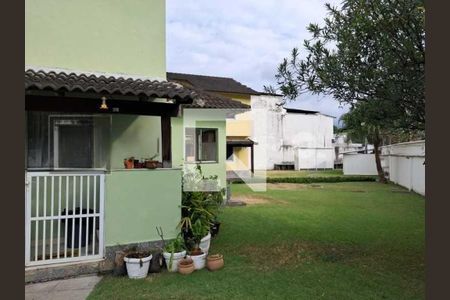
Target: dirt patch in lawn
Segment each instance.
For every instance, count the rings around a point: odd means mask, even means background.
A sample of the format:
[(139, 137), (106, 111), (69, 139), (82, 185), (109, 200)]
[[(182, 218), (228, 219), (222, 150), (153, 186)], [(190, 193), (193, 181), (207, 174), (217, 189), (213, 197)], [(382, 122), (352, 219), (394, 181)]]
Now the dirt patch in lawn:
[(255, 266), (259, 269), (268, 271), (267, 270), (286, 267), (294, 267), (303, 264), (307, 264), (316, 261), (320, 261), (330, 263), (336, 263), (338, 262), (349, 263), (365, 255), (363, 251), (354, 247), (349, 246), (325, 245), (309, 242), (296, 242), (294, 243), (286, 243), (270, 246), (264, 246), (260, 247), (252, 246), (243, 247), (240, 252), (244, 256)]
[(269, 197), (259, 197), (251, 195), (238, 195), (234, 197), (235, 199), (243, 202), (248, 205), (265, 204), (288, 204), (288, 202), (283, 200), (274, 199)]
[(306, 184), (288, 183), (268, 183), (267, 186), (268, 189), (283, 190), (295, 190), (306, 189), (307, 187), (307, 185)]
[(239, 200), (247, 204), (247, 205), (260, 204), (265, 204), (270, 202), (269, 200), (264, 198), (252, 196), (242, 196), (238, 198), (240, 199)]

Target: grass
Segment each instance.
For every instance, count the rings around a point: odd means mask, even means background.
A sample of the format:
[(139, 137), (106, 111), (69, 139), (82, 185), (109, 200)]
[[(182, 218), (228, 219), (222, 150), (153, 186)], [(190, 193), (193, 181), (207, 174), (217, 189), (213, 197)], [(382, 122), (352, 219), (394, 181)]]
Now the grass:
[(263, 204), (248, 205), (244, 207), (228, 207), (224, 209), (220, 234), (212, 242), (210, 253), (224, 253), (225, 268), (214, 273), (206, 270), (197, 271), (188, 276), (165, 273), (150, 276), (143, 280), (136, 280), (107, 276), (98, 284), (88, 299), (336, 299), (424, 299), (425, 290), (424, 252), (424, 198), (394, 185), (385, 185), (374, 182), (303, 184), (269, 184), (268, 192), (254, 193), (245, 185), (233, 185), (233, 197), (264, 198)]

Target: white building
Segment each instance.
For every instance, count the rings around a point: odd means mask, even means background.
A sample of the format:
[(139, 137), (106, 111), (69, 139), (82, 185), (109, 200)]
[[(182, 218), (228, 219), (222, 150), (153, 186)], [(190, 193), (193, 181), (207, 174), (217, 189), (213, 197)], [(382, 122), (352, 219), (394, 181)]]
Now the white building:
[(346, 153), (357, 153), (361, 151), (372, 153), (373, 151), (373, 145), (370, 144), (354, 143), (348, 138), (346, 132), (340, 133), (334, 135), (334, 141), (333, 145), (335, 150), (335, 160), (334, 164), (342, 166), (343, 162), (343, 155)]
[(302, 169), (332, 169), (334, 166), (333, 127), (333, 117), (321, 113), (317, 111), (285, 108), (281, 106), (282, 100), (281, 96), (277, 96), (265, 94), (251, 96), (251, 111), (254, 124), (252, 139), (255, 143), (255, 157), (254, 159), (255, 169), (272, 169), (283, 166), (291, 166), (297, 170)]

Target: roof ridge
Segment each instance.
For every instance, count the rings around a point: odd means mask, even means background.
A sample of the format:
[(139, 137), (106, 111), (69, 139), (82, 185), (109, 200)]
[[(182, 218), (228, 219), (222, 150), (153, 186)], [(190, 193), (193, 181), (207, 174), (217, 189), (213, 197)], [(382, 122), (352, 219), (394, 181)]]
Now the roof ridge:
[(177, 74), (182, 75), (201, 76), (204, 77), (217, 78), (230, 79), (235, 80), (231, 77), (218, 76), (210, 75), (197, 74), (189, 73), (172, 72), (170, 72), (166, 71), (168, 72), (165, 73)]

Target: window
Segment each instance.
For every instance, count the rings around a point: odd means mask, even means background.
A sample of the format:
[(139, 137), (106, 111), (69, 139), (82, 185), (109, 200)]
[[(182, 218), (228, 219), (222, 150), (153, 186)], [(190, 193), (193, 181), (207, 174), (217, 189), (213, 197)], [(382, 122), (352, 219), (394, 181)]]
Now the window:
[(217, 137), (218, 133), (217, 129), (205, 128), (185, 128), (185, 158), (186, 162), (218, 162), (218, 148)]
[(227, 145), (226, 150), (226, 155), (227, 161), (234, 161), (234, 147), (231, 145)]
[(34, 169), (91, 168), (107, 168), (109, 157), (109, 143), (110, 121), (108, 116), (62, 114), (42, 112), (28, 112), (27, 117), (27, 169)]

